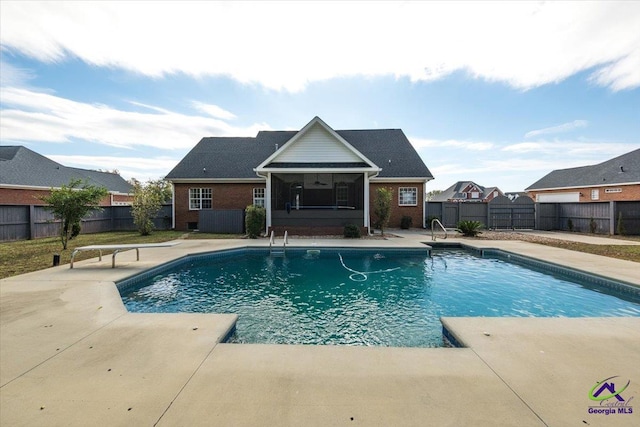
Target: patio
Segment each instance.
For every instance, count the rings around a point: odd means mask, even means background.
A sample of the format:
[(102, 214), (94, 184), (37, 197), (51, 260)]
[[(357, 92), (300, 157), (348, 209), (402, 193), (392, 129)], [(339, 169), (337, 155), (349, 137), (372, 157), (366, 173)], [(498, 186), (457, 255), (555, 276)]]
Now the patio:
[[(442, 321), (468, 347), (428, 349), (404, 348), (219, 344), (234, 323), (235, 315), (189, 314), (138, 314), (126, 312), (113, 282), (187, 254), (252, 245), (268, 246), (266, 240), (188, 240), (175, 247), (154, 249), (137, 262), (134, 250), (119, 254), (117, 268), (111, 270), (109, 257), (78, 262), (72, 271), (65, 265), (0, 281), (0, 425), (9, 425), (361, 425), (438, 425), (535, 426), (554, 425), (625, 426), (640, 423), (638, 411), (632, 414), (592, 414), (587, 411), (595, 403), (587, 397), (595, 382), (617, 375), (620, 382), (631, 381), (624, 395), (631, 407), (635, 402), (629, 398), (640, 395), (640, 318), (446, 318)], [(516, 241), (464, 241), (475, 246), (498, 248), (640, 285), (636, 263)], [(393, 232), (398, 236), (387, 240), (291, 239), (291, 245), (422, 247), (431, 240), (425, 232)]]

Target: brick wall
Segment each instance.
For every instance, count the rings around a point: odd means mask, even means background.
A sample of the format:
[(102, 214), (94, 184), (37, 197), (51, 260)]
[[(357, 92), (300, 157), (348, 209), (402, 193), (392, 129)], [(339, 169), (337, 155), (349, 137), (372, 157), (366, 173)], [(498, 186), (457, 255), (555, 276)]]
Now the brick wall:
[[(393, 189), (392, 212), (388, 227), (393, 228), (399, 228), (401, 224), (401, 218), (406, 215), (412, 217), (412, 228), (423, 228), (424, 188), (424, 184), (420, 183), (370, 183), (370, 207), (372, 227), (376, 220), (374, 213), (374, 202), (376, 198), (376, 193), (378, 188), (384, 187)], [(400, 187), (417, 187), (417, 206), (399, 206), (399, 202), (398, 195)]]
[[(633, 185), (625, 185), (601, 187), (587, 187), (558, 190), (538, 191), (526, 192), (536, 202), (536, 195), (541, 194), (550, 194), (573, 193), (580, 192), (579, 202), (606, 201), (636, 201), (640, 200), (640, 184)], [(591, 199), (591, 192), (594, 188), (599, 190), (599, 197), (596, 201)], [(605, 189), (620, 189), (622, 192), (611, 193), (607, 193)]]
[[(47, 204), (39, 199), (41, 197), (50, 195), (50, 190), (13, 189), (0, 188), (0, 204), (13, 205), (38, 205), (42, 206)], [(109, 195), (100, 202), (100, 206), (111, 206), (111, 195)], [(126, 198), (131, 198), (131, 196), (115, 196), (118, 197), (122, 197), (124, 201)]]
[(198, 223), (198, 210), (189, 210), (189, 188), (210, 188), (212, 191), (212, 209), (244, 209), (249, 205), (253, 204), (253, 189), (266, 187), (261, 183), (255, 183), (237, 184), (233, 183), (215, 184), (180, 184), (176, 183), (174, 199), (175, 201), (175, 228), (178, 230), (188, 230), (189, 223)]
[[(264, 184), (257, 183), (237, 184), (181, 184), (175, 183), (175, 226), (177, 230), (188, 230), (189, 223), (198, 223), (198, 210), (189, 211), (189, 188), (210, 188), (212, 192), (212, 209), (243, 209), (253, 203), (253, 188), (264, 188)], [(388, 227), (399, 228), (401, 223), (401, 218), (406, 215), (412, 217), (412, 228), (422, 228), (424, 198), (423, 200), (424, 189), (422, 183), (412, 183), (408, 184), (396, 183), (391, 184), (375, 183), (370, 185), (370, 205), (372, 221), (376, 221), (373, 212), (373, 202), (377, 188), (384, 187), (392, 188), (394, 193), (392, 207), (392, 214)], [(398, 191), (399, 187), (417, 187), (417, 206), (398, 206)], [(317, 230), (309, 230), (308, 233), (317, 234)], [(331, 234), (335, 234), (335, 230), (331, 230)]]

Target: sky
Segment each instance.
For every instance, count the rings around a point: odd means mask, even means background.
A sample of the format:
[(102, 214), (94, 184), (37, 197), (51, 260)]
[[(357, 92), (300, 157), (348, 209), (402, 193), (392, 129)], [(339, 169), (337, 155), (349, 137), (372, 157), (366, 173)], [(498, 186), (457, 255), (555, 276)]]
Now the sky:
[(308, 2), (110, 2), (0, 1), (0, 145), (23, 145), (66, 166), (117, 171), (126, 179), (150, 180), (162, 178), (205, 136), (255, 136), (259, 130), (299, 130), (317, 115), (333, 129), (402, 129), (434, 176), (426, 190), (444, 190), (459, 180), (508, 191), (522, 191), (552, 170), (597, 164), (640, 147), (640, 1), (563, 2)]

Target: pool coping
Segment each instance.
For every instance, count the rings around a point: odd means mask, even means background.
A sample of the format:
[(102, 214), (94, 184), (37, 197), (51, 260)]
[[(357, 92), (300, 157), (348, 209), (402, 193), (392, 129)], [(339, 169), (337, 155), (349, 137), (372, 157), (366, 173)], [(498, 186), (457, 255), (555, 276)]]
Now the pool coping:
[[(109, 271), (95, 259), (79, 262), (72, 272), (65, 266), (0, 281), (2, 317), (1, 344), (0, 424), (84, 425), (89, 419), (98, 424), (177, 424), (208, 425), (214, 420), (220, 424), (262, 425), (267, 424), (294, 425), (303, 420), (309, 425), (361, 422), (371, 425), (397, 424), (422, 425), (427, 418), (437, 424), (512, 425), (561, 425), (572, 423), (626, 425), (638, 415), (607, 417), (586, 412), (590, 402), (584, 397), (593, 383), (615, 374), (631, 378), (632, 394), (639, 395), (640, 371), (640, 322), (634, 318), (524, 319), (468, 318), (442, 318), (468, 347), (453, 349), (346, 348), (327, 346), (283, 346), (219, 344), (231, 319), (184, 315), (147, 317), (125, 312), (114, 281), (189, 253), (244, 246), (266, 246), (264, 241), (237, 240), (221, 242), (194, 242), (144, 255), (145, 262), (135, 262), (135, 255), (124, 252), (117, 269)], [(634, 281), (637, 264), (545, 248), (540, 257), (591, 269), (596, 274), (613, 271), (640, 287), (640, 278)], [(497, 241), (473, 243), (474, 248), (498, 247), (513, 253), (538, 253), (539, 245)], [(425, 233), (377, 242), (375, 246), (423, 247), (429, 240)], [(133, 375), (104, 377), (110, 372), (133, 367), (161, 376), (151, 383)], [(541, 360), (540, 351), (530, 352), (534, 345), (544, 347), (545, 360)], [(531, 379), (529, 366), (538, 366), (541, 370)], [(565, 397), (560, 405), (549, 390)], [(371, 242), (355, 243), (359, 247), (372, 247)], [(327, 241), (328, 245), (343, 245), (345, 241)], [(104, 381), (104, 389), (92, 387), (98, 381)], [(433, 395), (432, 385), (438, 384), (439, 395)], [(307, 247), (309, 240), (303, 240), (295, 243)], [(338, 393), (341, 388), (352, 391), (348, 394)], [(467, 410), (458, 411), (462, 401)], [(487, 391), (495, 394), (487, 401)]]

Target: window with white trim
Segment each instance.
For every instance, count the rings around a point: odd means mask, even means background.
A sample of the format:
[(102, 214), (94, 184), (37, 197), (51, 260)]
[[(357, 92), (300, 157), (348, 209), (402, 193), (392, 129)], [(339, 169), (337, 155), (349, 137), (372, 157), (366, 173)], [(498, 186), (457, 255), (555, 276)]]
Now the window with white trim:
[(349, 192), (348, 193), (349, 188), (348, 185), (344, 183), (338, 183), (340, 184), (336, 184), (335, 193), (336, 201), (336, 205), (339, 206), (347, 206), (349, 201), (349, 196), (348, 198)]
[(599, 189), (592, 189), (591, 192), (591, 200), (598, 200), (599, 198)]
[(398, 192), (399, 202), (399, 206), (417, 206), (417, 187), (400, 187)]
[(253, 188), (253, 205), (256, 206), (264, 207), (265, 205), (265, 188)]
[(212, 190), (209, 188), (189, 188), (189, 210), (212, 209)]
[(605, 189), (605, 193), (621, 193), (622, 191), (622, 189), (620, 188), (607, 188), (609, 189)]

